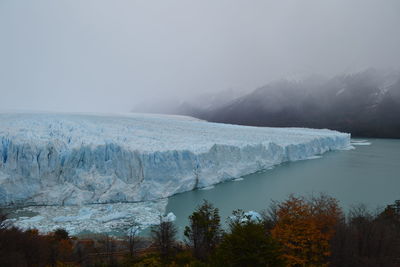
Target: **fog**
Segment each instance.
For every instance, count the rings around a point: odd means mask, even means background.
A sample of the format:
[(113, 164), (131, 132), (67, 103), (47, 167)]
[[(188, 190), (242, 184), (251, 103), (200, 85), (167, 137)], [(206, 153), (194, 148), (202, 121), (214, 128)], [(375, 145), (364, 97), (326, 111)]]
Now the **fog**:
[(274, 80), (287, 77), (301, 77), (314, 73), (330, 76), (362, 70), (370, 67), (400, 69), (400, 1), (396, 0), (301, 0), (258, 1), (210, 0), (195, 1), (181, 0), (138, 1), (68, 0), (0, 0), (0, 109), (102, 112), (128, 112), (138, 105), (155, 105), (161, 101), (182, 100), (201, 94), (207, 94), (229, 89), (242, 90), (252, 90)]

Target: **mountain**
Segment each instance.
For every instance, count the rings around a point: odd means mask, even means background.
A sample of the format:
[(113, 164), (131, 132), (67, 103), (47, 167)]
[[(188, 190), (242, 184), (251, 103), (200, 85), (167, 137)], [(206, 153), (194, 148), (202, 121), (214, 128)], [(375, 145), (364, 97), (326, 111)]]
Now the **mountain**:
[(149, 102), (145, 101), (139, 104), (134, 105), (130, 112), (137, 113), (144, 113), (167, 114), (178, 114), (180, 115), (195, 114), (207, 111), (210, 111), (214, 109), (228, 104), (232, 102), (245, 94), (246, 93), (242, 90), (230, 88), (229, 89), (223, 90), (216, 93), (205, 93), (197, 95), (195, 97), (182, 100), (171, 98), (165, 97), (161, 99), (153, 99)]
[(197, 108), (194, 110), (189, 108), (179, 113), (193, 116), (210, 121), (253, 126), (292, 127), (327, 128), (350, 133), (354, 136), (369, 137), (400, 138), (400, 75), (396, 72), (384, 72), (373, 69), (349, 75), (342, 75), (329, 79), (314, 75), (301, 81), (283, 80), (271, 83), (233, 101), (217, 107), (202, 109)]

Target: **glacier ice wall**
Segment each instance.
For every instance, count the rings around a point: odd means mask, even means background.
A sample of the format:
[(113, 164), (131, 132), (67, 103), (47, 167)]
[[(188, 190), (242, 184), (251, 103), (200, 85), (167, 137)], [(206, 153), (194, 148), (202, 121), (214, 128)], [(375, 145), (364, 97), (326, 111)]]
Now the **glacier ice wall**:
[(20, 204), (61, 205), (70, 205), (152, 200), (167, 197), (174, 194), (210, 185), (235, 178), (258, 171), (283, 162), (305, 159), (331, 150), (344, 149), (350, 146), (350, 134), (323, 129), (247, 127), (235, 125), (211, 123), (184, 116), (176, 116), (141, 114), (100, 115), (96, 114), (0, 113), (0, 205)]

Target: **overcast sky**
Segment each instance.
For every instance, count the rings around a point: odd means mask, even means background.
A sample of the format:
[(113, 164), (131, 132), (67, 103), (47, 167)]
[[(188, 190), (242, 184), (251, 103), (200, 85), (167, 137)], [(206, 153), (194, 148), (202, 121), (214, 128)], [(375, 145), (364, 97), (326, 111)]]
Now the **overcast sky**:
[(157, 1), (113, 0), (0, 0), (0, 109), (19, 109), (65, 111), (120, 112), (129, 111), (135, 104), (165, 98), (183, 99), (196, 94), (235, 88), (251, 90), (272, 80), (314, 73), (330, 75), (357, 71), (368, 67), (387, 68), (400, 68), (400, 0), (279, 0), (271, 1), (241, 0), (161, 0)]

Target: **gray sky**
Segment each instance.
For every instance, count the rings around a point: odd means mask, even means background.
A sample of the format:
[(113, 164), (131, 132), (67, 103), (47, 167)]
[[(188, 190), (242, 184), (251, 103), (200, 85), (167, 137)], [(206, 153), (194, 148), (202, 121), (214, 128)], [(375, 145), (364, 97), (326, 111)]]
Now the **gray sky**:
[(400, 0), (263, 0), (203, 0), (199, 1), (183, 0), (136, 1), (72, 0), (0, 0), (0, 109), (20, 109), (66, 111), (121, 112), (128, 111), (137, 103), (170, 98), (182, 99), (196, 94), (213, 92), (230, 88), (253, 89), (275, 79), (300, 76), (312, 73), (330, 75), (357, 71), (368, 67), (387, 68), (400, 68)]

